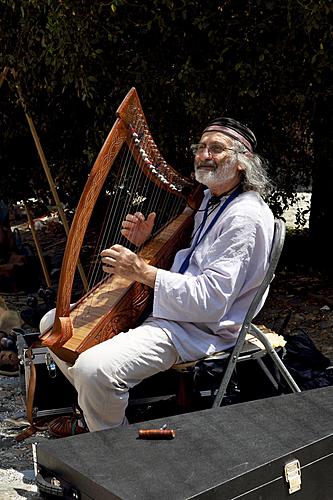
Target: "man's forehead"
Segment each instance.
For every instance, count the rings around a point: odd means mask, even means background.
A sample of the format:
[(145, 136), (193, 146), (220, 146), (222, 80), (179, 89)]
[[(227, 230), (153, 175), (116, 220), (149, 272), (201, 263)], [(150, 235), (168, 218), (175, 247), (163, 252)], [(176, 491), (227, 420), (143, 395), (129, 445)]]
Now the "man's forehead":
[(200, 143), (214, 142), (218, 142), (226, 145), (230, 145), (232, 143), (232, 139), (228, 136), (220, 132), (213, 131), (211, 132), (206, 132), (201, 136)]

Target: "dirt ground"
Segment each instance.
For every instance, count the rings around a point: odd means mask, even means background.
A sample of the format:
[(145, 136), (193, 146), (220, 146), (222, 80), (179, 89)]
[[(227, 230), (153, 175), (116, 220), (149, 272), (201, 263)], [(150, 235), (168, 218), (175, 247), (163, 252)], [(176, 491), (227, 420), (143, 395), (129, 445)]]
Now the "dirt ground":
[[(328, 357), (333, 365), (333, 284), (317, 273), (293, 272), (280, 268), (272, 284), (269, 296), (263, 309), (257, 319), (257, 324), (262, 323), (277, 332), (283, 330), (288, 334), (296, 329), (302, 329), (307, 332), (319, 350)], [(47, 432), (40, 432), (20, 443), (16, 442), (15, 436), (28, 425), (25, 419), (25, 403), (19, 377), (10, 377), (0, 376), (0, 500), (33, 499), (39, 498), (34, 481), (33, 462), (32, 458), (31, 443), (48, 439), (52, 439)], [(18, 292), (3, 295), (9, 307), (20, 310), (26, 306), (27, 293)], [(52, 235), (45, 233), (44, 242), (44, 249), (45, 253), (60, 252), (63, 239), (58, 238), (59, 246)], [(293, 217), (292, 212), (288, 216)]]
[(286, 333), (291, 333), (296, 330), (302, 329), (307, 333), (321, 352), (330, 359), (332, 365), (333, 363), (333, 284), (318, 274), (314, 273), (306, 275), (298, 273), (284, 272), (279, 272), (276, 277), (271, 287), (271, 291), (265, 304), (263, 309), (256, 318), (256, 322), (265, 324), (277, 332), (283, 327), (283, 323), (287, 322), (284, 331)]

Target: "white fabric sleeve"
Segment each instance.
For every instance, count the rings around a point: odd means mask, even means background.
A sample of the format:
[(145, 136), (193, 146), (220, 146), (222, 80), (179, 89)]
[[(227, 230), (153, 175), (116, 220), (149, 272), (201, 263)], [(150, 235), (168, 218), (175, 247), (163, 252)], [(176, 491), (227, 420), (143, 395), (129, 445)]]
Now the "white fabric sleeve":
[(239, 294), (246, 278), (248, 266), (255, 246), (256, 228), (252, 220), (245, 221), (242, 217), (238, 222), (234, 219), (233, 223), (223, 233), (208, 250), (200, 266), (200, 273), (196, 276), (189, 274), (184, 275), (159, 269), (157, 273), (154, 291), (154, 297), (153, 316), (169, 320), (199, 323), (217, 322), (223, 317)]

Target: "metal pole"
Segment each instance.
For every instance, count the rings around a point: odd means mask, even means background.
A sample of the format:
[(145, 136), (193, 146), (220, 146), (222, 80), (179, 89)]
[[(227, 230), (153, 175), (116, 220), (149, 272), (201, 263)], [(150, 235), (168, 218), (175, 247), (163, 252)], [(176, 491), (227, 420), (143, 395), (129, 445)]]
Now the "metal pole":
[[(68, 223), (53, 180), (52, 176), (37, 133), (32, 119), (28, 113), (26, 107), (21, 90), (16, 78), (16, 72), (12, 68), (11, 72), (15, 80), (16, 89), (22, 106), (32, 135), (35, 143), (36, 148), (46, 175), (53, 197), (55, 201), (58, 213), (65, 229), (67, 237), (69, 233), (69, 228)], [(83, 267), (78, 259), (77, 266), (78, 270), (80, 274), (83, 285), (86, 291), (88, 290), (88, 284)]]
[(47, 268), (45, 261), (39, 241), (35, 230), (33, 220), (29, 209), (26, 203), (24, 201), (24, 205), (27, 216), (31, 231), (37, 251), (42, 268), (46, 283), (48, 287), (51, 287), (51, 281)]

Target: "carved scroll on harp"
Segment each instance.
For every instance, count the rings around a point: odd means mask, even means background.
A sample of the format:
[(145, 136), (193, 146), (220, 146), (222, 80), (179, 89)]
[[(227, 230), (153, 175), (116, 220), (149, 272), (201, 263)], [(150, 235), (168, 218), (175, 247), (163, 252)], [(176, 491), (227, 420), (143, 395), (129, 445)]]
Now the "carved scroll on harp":
[[(149, 303), (150, 297), (150, 289), (144, 285), (114, 276), (104, 278), (92, 287), (90, 291), (79, 300), (72, 310), (70, 306), (75, 269), (86, 230), (99, 194), (103, 188), (107, 176), (118, 160), (118, 156), (127, 144), (125, 153), (126, 162), (122, 163), (114, 190), (120, 201), (124, 191), (134, 195), (126, 208), (137, 210), (141, 202), (147, 211), (145, 215), (151, 211), (150, 204), (156, 195), (154, 186), (171, 198), (158, 208), (159, 213), (169, 214), (171, 206), (176, 205), (173, 200), (179, 200), (178, 213), (166, 222), (162, 217), (158, 233), (143, 247), (138, 252), (148, 263), (166, 268), (170, 266), (175, 253), (184, 243), (185, 233), (191, 231), (192, 217), (183, 211), (184, 205), (183, 189), (193, 191), (194, 187), (190, 181), (182, 177), (165, 162), (151, 136), (135, 89), (130, 90), (117, 112), (118, 117), (96, 160), (81, 197), (72, 224), (63, 260), (59, 284), (55, 319), (53, 328), (41, 336), (43, 344), (49, 347), (62, 359), (73, 362), (81, 352), (137, 324)], [(133, 174), (128, 173), (126, 169), (134, 157), (136, 167)], [(130, 178), (130, 187), (125, 189), (123, 185)], [(117, 212), (116, 219), (115, 223), (119, 223), (121, 218)], [(137, 192), (138, 185), (143, 194)], [(111, 245), (109, 241), (103, 248)]]

